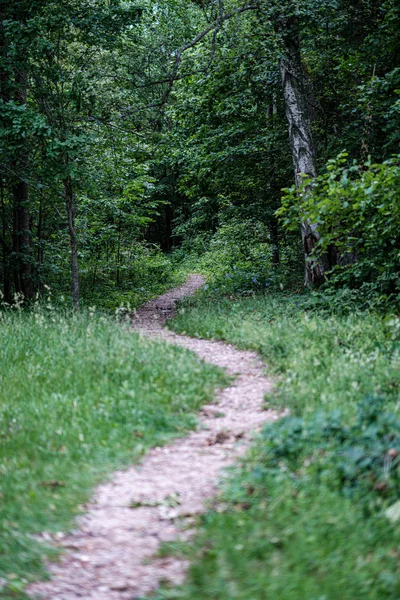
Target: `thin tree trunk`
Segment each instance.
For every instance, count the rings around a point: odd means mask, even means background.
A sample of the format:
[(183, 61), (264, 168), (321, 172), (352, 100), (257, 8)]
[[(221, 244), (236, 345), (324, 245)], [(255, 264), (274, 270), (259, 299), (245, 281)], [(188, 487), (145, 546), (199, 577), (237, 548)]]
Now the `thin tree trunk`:
[[(9, 261), (11, 250), (8, 246), (7, 241), (7, 218), (4, 195), (5, 191), (5, 179), (2, 171), (0, 174), (0, 196), (1, 206), (2, 228), (2, 257), (3, 279), (3, 300), (9, 304), (11, 301), (11, 285)], [(5, 33), (3, 22), (6, 18), (6, 13), (4, 5), (0, 10), (0, 51), (2, 60), (0, 62), (0, 98), (5, 104), (10, 101), (9, 84), (9, 75), (5, 66), (7, 63), (7, 49)], [(5, 127), (7, 122), (3, 116), (0, 120), (0, 126)]]
[(39, 209), (37, 229), (37, 267), (38, 289), (40, 294), (43, 295), (44, 289), (43, 281), (41, 277), (41, 270), (44, 258), (43, 249), (43, 232), (44, 218), (43, 201), (41, 198)]
[(3, 278), (3, 298), (4, 302), (9, 303), (11, 302), (11, 286), (9, 266), (8, 262), (11, 249), (8, 246), (6, 241), (7, 237), (7, 226), (4, 193), (3, 177), (1, 174), (0, 179), (0, 196), (1, 200), (2, 222), (2, 256)]
[(78, 254), (77, 249), (77, 239), (75, 225), (75, 206), (72, 181), (70, 176), (67, 176), (63, 181), (66, 209), (68, 224), (68, 228), (70, 240), (71, 256), (72, 293), (73, 307), (74, 305), (75, 310), (79, 310), (80, 299), (79, 280)]
[(269, 228), (270, 238), (272, 253), (272, 265), (277, 268), (280, 264), (280, 251), (279, 246), (278, 225), (275, 217), (270, 221)]
[[(33, 270), (33, 258), (31, 244), (31, 230), (29, 206), (29, 190), (28, 183), (21, 178), (27, 167), (28, 157), (26, 148), (26, 142), (23, 142), (24, 147), (15, 163), (15, 170), (20, 178), (12, 185), (12, 189), (14, 204), (14, 219), (13, 244), (16, 261), (15, 286), (17, 292), (21, 292), (27, 300), (34, 296)], [(27, 95), (27, 77), (26, 73), (22, 72), (16, 75), (15, 81), (17, 85), (17, 91), (15, 97), (16, 101), (22, 106), (26, 105)]]
[(119, 217), (118, 226), (117, 233), (118, 231), (117, 243), (116, 272), (116, 285), (120, 285), (121, 281), (120, 280), (120, 255), (121, 235), (121, 217)]
[(173, 219), (173, 208), (171, 203), (167, 203), (165, 207), (165, 223), (166, 227), (165, 238), (165, 248), (169, 253), (172, 248), (172, 237), (173, 229), (172, 225)]
[[(281, 37), (283, 45), (283, 54), (280, 60), (280, 72), (291, 146), (296, 186), (299, 187), (304, 175), (312, 178), (316, 176), (317, 172), (314, 148), (313, 144), (306, 77), (301, 61), (300, 42), (297, 17), (291, 17), (277, 21), (277, 30)], [(301, 232), (305, 258), (305, 285), (318, 285), (324, 281), (324, 263), (309, 259), (320, 237), (315, 224), (308, 222), (301, 222)]]
[(34, 288), (32, 272), (33, 260), (31, 245), (30, 215), (28, 206), (29, 196), (28, 183), (21, 181), (13, 185), (14, 213), (13, 249), (15, 254), (16, 261), (15, 270), (15, 283), (16, 291), (22, 293), (26, 299), (32, 298), (34, 294)]
[(97, 279), (97, 273), (98, 265), (100, 260), (99, 256), (100, 256), (99, 248), (97, 255), (93, 270), (92, 283), (91, 289), (94, 290), (96, 285)]

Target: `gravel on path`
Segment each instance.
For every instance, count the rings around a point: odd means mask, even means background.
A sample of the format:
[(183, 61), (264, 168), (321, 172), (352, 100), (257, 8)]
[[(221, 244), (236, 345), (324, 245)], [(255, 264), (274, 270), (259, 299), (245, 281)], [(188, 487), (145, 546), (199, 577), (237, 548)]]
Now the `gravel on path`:
[(133, 316), (133, 328), (144, 335), (182, 346), (194, 352), (203, 360), (223, 368), (236, 379), (231, 386), (217, 392), (214, 402), (201, 409), (198, 430), (167, 445), (150, 450), (139, 464), (115, 473), (111, 479), (97, 488), (85, 514), (79, 518), (77, 529), (59, 540), (59, 545), (65, 550), (59, 563), (52, 563), (48, 567), (52, 580), (31, 584), (27, 590), (33, 597), (45, 600), (131, 600), (142, 598), (158, 588), (162, 581), (177, 585), (183, 581), (189, 565), (186, 561), (173, 557), (161, 558), (156, 555), (161, 543), (180, 539), (187, 540), (193, 534), (196, 516), (205, 510), (207, 502), (214, 496), (226, 468), (245, 452), (253, 433), (265, 423), (279, 418), (279, 413), (265, 408), (264, 396), (272, 391), (272, 382), (264, 376), (265, 366), (254, 352), (239, 350), (229, 344), (217, 341), (209, 341), (178, 335), (163, 328), (165, 321), (174, 315), (177, 301), (186, 296), (194, 294), (204, 283), (202, 275), (191, 275), (186, 284), (163, 295), (139, 308)]

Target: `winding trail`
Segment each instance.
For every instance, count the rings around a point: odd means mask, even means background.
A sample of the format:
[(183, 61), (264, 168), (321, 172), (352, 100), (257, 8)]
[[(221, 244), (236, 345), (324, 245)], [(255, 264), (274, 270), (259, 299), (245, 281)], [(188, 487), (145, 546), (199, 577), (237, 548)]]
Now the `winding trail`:
[(144, 305), (134, 314), (133, 327), (144, 335), (149, 336), (182, 346), (194, 352), (202, 359), (225, 369), (227, 373), (236, 377), (231, 386), (219, 391), (213, 403), (202, 408), (198, 430), (168, 445), (150, 450), (139, 464), (114, 474), (111, 480), (98, 487), (91, 502), (87, 506), (87, 513), (78, 520), (79, 529), (62, 538), (59, 544), (66, 550), (60, 562), (49, 565), (52, 580), (31, 585), (27, 590), (32, 596), (47, 600), (133, 600), (141, 598), (156, 589), (163, 580), (177, 585), (183, 581), (188, 565), (186, 561), (175, 558), (161, 558), (154, 556), (162, 542), (189, 538), (193, 533), (196, 516), (205, 510), (206, 502), (214, 496), (224, 469), (246, 450), (252, 433), (267, 421), (272, 421), (280, 417), (276, 411), (265, 410), (264, 395), (271, 392), (272, 384), (264, 375), (265, 366), (255, 353), (239, 350), (226, 343), (195, 339), (178, 335), (163, 329), (166, 320), (174, 314), (176, 302), (185, 296), (194, 294), (205, 282), (201, 275), (191, 275), (187, 283)]

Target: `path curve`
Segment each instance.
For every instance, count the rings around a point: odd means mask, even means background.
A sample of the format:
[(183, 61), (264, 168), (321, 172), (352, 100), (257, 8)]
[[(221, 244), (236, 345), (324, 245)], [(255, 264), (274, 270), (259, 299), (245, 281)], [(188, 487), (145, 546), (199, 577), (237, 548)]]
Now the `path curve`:
[(178, 335), (163, 329), (164, 322), (174, 314), (177, 301), (185, 296), (194, 294), (204, 283), (202, 275), (191, 275), (186, 284), (165, 294), (141, 307), (134, 315), (133, 327), (144, 335), (162, 339), (193, 351), (202, 359), (223, 368), (236, 378), (231, 386), (218, 392), (214, 402), (201, 409), (199, 429), (168, 445), (150, 450), (139, 464), (115, 473), (110, 481), (98, 487), (85, 515), (78, 520), (79, 529), (64, 537), (60, 542), (65, 551), (61, 562), (49, 565), (52, 580), (31, 585), (27, 590), (32, 596), (47, 600), (132, 600), (142, 598), (157, 588), (162, 580), (176, 585), (183, 581), (188, 565), (186, 561), (174, 558), (153, 558), (161, 543), (178, 539), (187, 539), (193, 534), (193, 525), (196, 515), (204, 511), (206, 502), (215, 494), (222, 469), (230, 465), (246, 450), (252, 433), (264, 423), (278, 419), (278, 412), (265, 410), (264, 395), (271, 392), (272, 384), (264, 375), (265, 366), (255, 353), (239, 350), (228, 344), (191, 338)]

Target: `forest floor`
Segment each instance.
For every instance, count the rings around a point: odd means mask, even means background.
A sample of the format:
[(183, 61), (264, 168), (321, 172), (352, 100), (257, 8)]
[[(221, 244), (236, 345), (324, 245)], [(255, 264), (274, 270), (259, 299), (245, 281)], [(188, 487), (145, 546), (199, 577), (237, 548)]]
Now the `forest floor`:
[(245, 452), (254, 432), (267, 422), (275, 421), (281, 413), (265, 405), (265, 395), (272, 391), (272, 383), (265, 375), (265, 365), (255, 352), (237, 349), (228, 343), (196, 339), (174, 333), (163, 328), (166, 320), (174, 316), (178, 300), (195, 293), (205, 282), (201, 275), (191, 275), (187, 283), (148, 303), (135, 312), (132, 326), (143, 335), (181, 346), (197, 354), (202, 360), (224, 369), (232, 380), (230, 386), (219, 390), (213, 402), (203, 407), (196, 431), (167, 445), (151, 449), (139, 464), (115, 473), (111, 480), (98, 487), (84, 515), (78, 521), (78, 528), (61, 539), (60, 546), (65, 550), (60, 562), (48, 565), (52, 580), (28, 586), (28, 593), (49, 600), (122, 600), (142, 597), (155, 590), (162, 581), (173, 585), (182, 583), (189, 562), (182, 557), (163, 556), (159, 551), (162, 544), (181, 540), (185, 542), (192, 536), (198, 515), (206, 509), (208, 501), (215, 495), (218, 483), (226, 468)]

